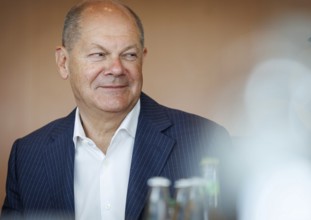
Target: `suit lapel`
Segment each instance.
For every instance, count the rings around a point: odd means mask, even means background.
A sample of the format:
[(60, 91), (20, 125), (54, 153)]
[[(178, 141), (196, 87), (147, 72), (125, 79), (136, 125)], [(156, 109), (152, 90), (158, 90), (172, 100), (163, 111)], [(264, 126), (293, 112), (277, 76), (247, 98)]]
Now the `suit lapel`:
[[(151, 177), (160, 175), (173, 147), (175, 140), (164, 134), (163, 131), (172, 125), (166, 114), (162, 111), (160, 106), (144, 94), (142, 94), (141, 101), (142, 105), (137, 128), (133, 152), (126, 207), (126, 219), (130, 220), (139, 218), (146, 202), (148, 190), (147, 181)], [(74, 144), (72, 140), (74, 126), (75, 110), (70, 115), (61, 121), (51, 134), (51, 140), (44, 155), (45, 165), (53, 206), (57, 210), (61, 210), (70, 214), (74, 214)]]
[(54, 129), (51, 134), (51, 139), (44, 156), (46, 172), (50, 189), (52, 199), (53, 207), (57, 210), (68, 212), (68, 214), (74, 214), (74, 188), (73, 190), (74, 182), (74, 145), (72, 140), (73, 134), (74, 119), (75, 115), (74, 110), (69, 116), (61, 121)]
[(141, 99), (141, 111), (138, 123), (134, 147), (132, 161), (129, 183), (126, 207), (126, 219), (138, 219), (144, 207), (147, 197), (148, 191), (147, 180), (152, 177), (161, 175), (162, 170), (175, 142), (176, 141), (161, 132), (171, 126), (171, 124), (164, 112), (162, 112), (157, 104), (143, 95)]

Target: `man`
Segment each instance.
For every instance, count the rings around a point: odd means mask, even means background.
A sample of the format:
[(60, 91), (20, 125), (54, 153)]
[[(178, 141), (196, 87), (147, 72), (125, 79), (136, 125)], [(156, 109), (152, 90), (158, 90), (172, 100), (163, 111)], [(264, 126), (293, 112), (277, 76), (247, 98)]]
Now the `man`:
[(56, 61), (61, 77), (70, 81), (77, 108), (66, 117), (52, 122), (40, 129), (14, 143), (10, 157), (7, 184), (7, 193), (2, 212), (3, 216), (35, 217), (42, 218), (52, 216), (82, 219), (141, 219), (146, 202), (148, 188), (146, 184), (149, 178), (155, 176), (163, 176), (173, 180), (185, 178), (200, 174), (200, 161), (206, 156), (215, 155), (229, 139), (227, 132), (220, 126), (209, 120), (193, 115), (161, 106), (142, 92), (142, 67), (147, 51), (144, 45), (144, 33), (140, 20), (132, 10), (118, 2), (101, 0), (97, 1), (85, 1), (73, 7), (67, 15), (63, 32), (63, 45), (56, 48)]

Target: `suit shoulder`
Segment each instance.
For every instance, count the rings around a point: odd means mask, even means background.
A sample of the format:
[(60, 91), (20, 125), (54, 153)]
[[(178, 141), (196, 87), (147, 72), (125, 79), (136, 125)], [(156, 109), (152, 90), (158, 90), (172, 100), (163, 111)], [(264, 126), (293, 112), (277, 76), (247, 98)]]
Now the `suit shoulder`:
[(166, 119), (172, 122), (177, 129), (184, 128), (181, 130), (186, 131), (189, 129), (198, 129), (201, 131), (208, 129), (209, 132), (213, 130), (222, 133), (228, 133), (224, 127), (210, 119), (191, 113), (181, 110), (173, 108), (168, 107), (160, 104), (145, 94), (142, 94), (141, 98), (142, 104), (142, 110), (147, 117), (157, 121), (157, 123)]
[(221, 125), (212, 120), (193, 113), (188, 112), (177, 109), (167, 107), (163, 106), (163, 108), (171, 119), (173, 121), (176, 123), (181, 123), (185, 124), (186, 123), (190, 125), (203, 126), (211, 127), (219, 129), (224, 129), (225, 131), (225, 128)]
[(74, 126), (74, 119), (75, 113), (74, 115), (75, 110), (68, 115), (68, 116), (54, 120), (39, 128), (26, 135), (25, 136), (18, 139), (18, 142), (22, 142), (26, 143), (31, 142), (43, 142), (48, 139), (52, 136), (54, 135), (55, 131), (57, 131), (67, 129)]

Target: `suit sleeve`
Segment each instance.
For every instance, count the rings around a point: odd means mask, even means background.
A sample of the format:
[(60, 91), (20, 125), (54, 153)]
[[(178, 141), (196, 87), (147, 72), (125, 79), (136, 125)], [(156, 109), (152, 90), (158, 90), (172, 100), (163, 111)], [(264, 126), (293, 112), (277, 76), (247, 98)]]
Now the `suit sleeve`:
[(16, 171), (17, 166), (16, 161), (17, 163), (17, 151), (18, 141), (16, 141), (13, 145), (10, 156), (8, 166), (8, 170), (6, 186), (6, 195), (1, 214), (1, 219), (15, 219), (22, 215), (22, 204), (20, 196), (19, 188), (18, 184), (17, 169)]

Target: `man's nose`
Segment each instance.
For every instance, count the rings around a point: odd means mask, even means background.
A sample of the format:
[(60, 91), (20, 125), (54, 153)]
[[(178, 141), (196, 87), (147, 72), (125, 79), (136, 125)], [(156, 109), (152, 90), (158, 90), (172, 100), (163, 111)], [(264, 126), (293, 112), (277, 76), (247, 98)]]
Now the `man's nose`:
[(111, 61), (111, 62), (110, 66), (108, 70), (108, 74), (119, 75), (123, 74), (124, 72), (124, 68), (120, 58), (118, 58), (120, 57), (116, 58), (112, 60)]

